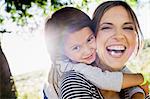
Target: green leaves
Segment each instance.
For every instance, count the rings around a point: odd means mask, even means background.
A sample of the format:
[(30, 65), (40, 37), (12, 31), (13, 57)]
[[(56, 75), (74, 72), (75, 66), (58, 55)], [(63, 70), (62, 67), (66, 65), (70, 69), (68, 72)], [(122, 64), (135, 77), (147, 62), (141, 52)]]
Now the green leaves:
[(46, 8), (47, 2), (49, 1), (45, 0), (5, 0), (6, 7), (5, 11), (11, 14), (11, 19), (12, 17), (13, 22), (15, 22), (19, 25), (23, 25), (26, 24), (26, 19), (28, 18), (30, 18), (34, 15), (28, 11), (32, 6), (36, 5), (42, 9), (43, 11), (44, 12)]
[(128, 4), (134, 7), (137, 5), (137, 0), (125, 0)]
[[(35, 12), (38, 13), (38, 12), (40, 8), (40, 14), (45, 15), (49, 14), (49, 12), (53, 13), (55, 11), (65, 6), (71, 6), (76, 7), (80, 9), (83, 9), (88, 11), (89, 9), (89, 4), (95, 2), (97, 3), (101, 1), (102, 0), (83, 0), (79, 1), (75, 0), (5, 0), (4, 2), (5, 7), (5, 11), (8, 13), (9, 13), (10, 16), (9, 16), (12, 20), (12, 21), (17, 23), (17, 25), (19, 25), (23, 26), (28, 23), (27, 20), (28, 19), (32, 18), (32, 17), (36, 16), (36, 14), (32, 12)], [(132, 4), (134, 4), (138, 1), (136, 0), (126, 0), (124, 1), (128, 2)], [(0, 23), (1, 25), (4, 21), (4, 17), (6, 16), (1, 16), (0, 14)], [(35, 7), (36, 5), (36, 7), (35, 11), (32, 11), (29, 10)], [(36, 11), (36, 9), (38, 11), (36, 12)]]
[(0, 15), (0, 24), (3, 24), (4, 20), (2, 15)]

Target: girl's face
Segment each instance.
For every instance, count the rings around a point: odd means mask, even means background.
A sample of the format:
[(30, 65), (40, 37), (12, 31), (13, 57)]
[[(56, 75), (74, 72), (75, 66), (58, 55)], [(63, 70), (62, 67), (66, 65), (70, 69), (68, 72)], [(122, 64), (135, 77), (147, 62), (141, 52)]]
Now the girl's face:
[(76, 62), (87, 63), (85, 64), (90, 64), (95, 61), (96, 55), (96, 48), (95, 35), (94, 37), (93, 33), (90, 28), (86, 27), (82, 29), (73, 33), (68, 34), (66, 39), (65, 41), (64, 48), (64, 52), (67, 57)]
[(108, 66), (114, 69), (115, 70), (120, 70), (125, 64), (133, 52), (135, 48), (136, 44), (136, 36), (135, 25), (134, 25), (132, 20), (125, 9), (121, 6), (117, 6), (111, 8), (107, 11), (105, 13), (102, 17), (102, 18), (99, 24), (99, 27), (96, 40), (97, 44), (97, 49), (101, 64)]

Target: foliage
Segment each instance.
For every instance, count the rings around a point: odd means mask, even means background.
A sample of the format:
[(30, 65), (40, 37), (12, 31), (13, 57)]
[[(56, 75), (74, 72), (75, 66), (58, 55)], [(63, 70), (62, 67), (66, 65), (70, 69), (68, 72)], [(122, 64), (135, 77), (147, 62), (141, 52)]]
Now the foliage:
[[(145, 44), (143, 50), (142, 50), (140, 54), (139, 52), (139, 55), (131, 61), (129, 63), (127, 66), (129, 66), (130, 69), (134, 72), (141, 72), (146, 73), (147, 78), (150, 78), (150, 60), (149, 61), (150, 57), (150, 39), (148, 39), (144, 41)], [(150, 79), (148, 80), (149, 86), (150, 84)], [(150, 90), (150, 86), (149, 87)]]
[(4, 20), (3, 21), (3, 17), (4, 16), (0, 15), (0, 23), (2, 24)]
[(6, 7), (5, 8), (6, 12), (10, 13), (11, 14), (11, 18), (13, 21), (14, 22), (19, 23), (17, 24), (23, 25), (25, 24), (26, 18), (31, 18), (33, 15), (27, 10), (30, 9), (33, 5), (33, 4), (37, 5), (39, 8), (43, 9), (43, 13), (45, 10), (45, 8), (47, 4), (47, 0), (5, 0)]
[(145, 48), (150, 47), (150, 39), (146, 39), (144, 43), (144, 49), (147, 49)]
[[(5, 6), (5, 11), (10, 14), (10, 19), (12, 19), (12, 21), (17, 23), (17, 25), (25, 26), (24, 25), (29, 23), (26, 21), (36, 15), (29, 10), (30, 9), (36, 5), (38, 8), (42, 10), (43, 14), (43, 15), (47, 15), (48, 14), (47, 11), (51, 11), (51, 14), (54, 10), (55, 11), (65, 6), (74, 6), (80, 9), (84, 9), (89, 10), (88, 4), (94, 2), (98, 3), (99, 4), (101, 0), (83, 0), (81, 1), (77, 0), (79, 1), (73, 0), (5, 0), (4, 4)], [(138, 1), (136, 0), (124, 0), (127, 2), (132, 5), (136, 3)], [(1, 16), (0, 14), (0, 24), (2, 24), (4, 20), (4, 16)]]
[(137, 0), (124, 0), (132, 6), (136, 6), (137, 4)]

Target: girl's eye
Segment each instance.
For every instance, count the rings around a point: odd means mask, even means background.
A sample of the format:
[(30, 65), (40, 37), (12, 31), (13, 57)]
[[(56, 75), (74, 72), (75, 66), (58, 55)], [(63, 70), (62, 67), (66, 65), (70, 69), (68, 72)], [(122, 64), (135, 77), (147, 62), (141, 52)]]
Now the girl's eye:
[(86, 41), (88, 42), (92, 42), (96, 39), (94, 38), (96, 37), (92, 36)]
[(80, 46), (76, 46), (71, 49), (74, 51), (79, 51), (80, 50)]

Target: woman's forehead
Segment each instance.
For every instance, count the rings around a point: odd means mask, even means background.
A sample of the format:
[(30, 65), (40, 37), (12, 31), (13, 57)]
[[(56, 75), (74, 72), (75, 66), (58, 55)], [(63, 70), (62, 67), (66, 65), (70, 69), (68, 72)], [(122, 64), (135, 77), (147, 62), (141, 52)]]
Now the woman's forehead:
[(113, 7), (109, 9), (103, 14), (101, 18), (100, 23), (112, 21), (113, 22), (114, 21), (115, 22), (119, 21), (122, 22), (126, 21), (131, 23), (133, 21), (131, 17), (125, 8), (121, 6), (117, 6)]

